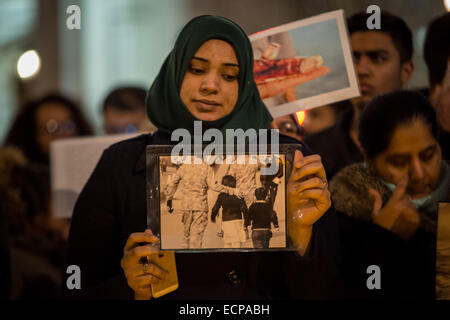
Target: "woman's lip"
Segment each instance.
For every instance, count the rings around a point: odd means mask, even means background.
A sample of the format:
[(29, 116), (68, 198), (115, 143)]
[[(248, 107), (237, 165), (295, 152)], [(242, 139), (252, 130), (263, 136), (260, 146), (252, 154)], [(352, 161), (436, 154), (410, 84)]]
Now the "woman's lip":
[(207, 100), (193, 100), (196, 104), (200, 112), (201, 111), (207, 112), (215, 110), (216, 108), (220, 106), (220, 104), (216, 102)]
[(409, 193), (413, 199), (418, 198), (422, 198), (428, 196), (431, 192), (430, 188), (426, 187), (423, 188), (420, 188), (409, 190), (408, 194)]
[(206, 100), (194, 100), (194, 102), (197, 102), (203, 104), (216, 106), (220, 105), (220, 104), (214, 101)]

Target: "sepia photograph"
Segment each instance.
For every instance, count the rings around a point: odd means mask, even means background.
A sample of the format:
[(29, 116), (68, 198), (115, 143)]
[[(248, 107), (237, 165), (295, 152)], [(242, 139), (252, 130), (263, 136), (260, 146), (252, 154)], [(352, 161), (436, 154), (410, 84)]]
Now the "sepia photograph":
[[(258, 156), (245, 155), (245, 163), (238, 162), (235, 154), (232, 161), (226, 158), (220, 163), (207, 164), (206, 162), (196, 163), (192, 160), (184, 163), (174, 161), (174, 157), (167, 155), (152, 156), (153, 161), (146, 160), (149, 165), (152, 161), (155, 165), (148, 176), (150, 180), (159, 180), (159, 194), (154, 197), (149, 190), (150, 202), (159, 201), (160, 240), (161, 250), (193, 251), (202, 250), (259, 250), (282, 249), (287, 248), (286, 211), (286, 154), (266, 156), (265, 160)], [(261, 169), (274, 165), (273, 161), (277, 162), (277, 170), (275, 174), (263, 175)], [(154, 222), (155, 213), (156, 205), (149, 204), (149, 214)], [(149, 182), (150, 189), (156, 190), (155, 184)], [(158, 175), (155, 175), (156, 162), (157, 158)]]
[(436, 255), (436, 299), (441, 300), (450, 300), (450, 202), (440, 202), (438, 209), (437, 232)]

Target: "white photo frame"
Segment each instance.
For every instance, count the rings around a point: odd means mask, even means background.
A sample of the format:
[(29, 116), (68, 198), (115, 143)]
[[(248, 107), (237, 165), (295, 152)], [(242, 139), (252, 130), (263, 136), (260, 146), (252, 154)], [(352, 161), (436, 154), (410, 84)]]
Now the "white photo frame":
[[(256, 65), (258, 60), (266, 60), (267, 57), (276, 60), (295, 58), (310, 58), (318, 55), (322, 61), (321, 68), (329, 68), (329, 72), (316, 78), (295, 86), (295, 95), (298, 99), (288, 102), (282, 94), (266, 98), (262, 95), (263, 100), (274, 118), (299, 111), (306, 110), (359, 96), (360, 92), (357, 77), (355, 72), (348, 34), (343, 10), (337, 10), (297, 21), (264, 31), (249, 36), (252, 43), (255, 60), (255, 80), (259, 87), (271, 81), (275, 82), (282, 78), (268, 78), (262, 83), (258, 83), (257, 69)], [(274, 48), (267, 48), (273, 44)], [(285, 43), (277, 43), (277, 41)]]

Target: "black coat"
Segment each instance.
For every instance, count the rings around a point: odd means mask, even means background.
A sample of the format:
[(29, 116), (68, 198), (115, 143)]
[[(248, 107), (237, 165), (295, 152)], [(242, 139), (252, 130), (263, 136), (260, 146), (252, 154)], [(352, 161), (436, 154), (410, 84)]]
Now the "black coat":
[[(105, 150), (100, 160), (77, 200), (74, 211), (69, 239), (68, 265), (78, 265), (81, 269), (82, 289), (69, 291), (69, 296), (89, 298), (112, 298), (133, 299), (133, 293), (127, 284), (120, 262), (125, 244), (130, 234), (134, 232), (143, 232), (146, 228), (146, 183), (145, 150), (147, 145), (171, 145), (170, 136), (157, 132), (152, 135), (144, 135), (115, 144)], [(333, 210), (329, 210), (313, 227), (313, 234), (308, 252), (303, 258), (292, 251), (241, 253), (177, 253), (176, 258), (179, 283), (179, 289), (160, 299), (236, 299), (269, 298), (324, 298), (335, 297), (338, 291), (338, 270), (339, 248), (336, 216)], [(280, 135), (280, 143), (298, 143), (296, 140)], [(304, 154), (309, 154), (308, 149), (303, 146)]]
[(248, 210), (246, 206), (245, 200), (240, 198), (235, 195), (230, 195), (226, 193), (220, 193), (212, 210), (211, 215), (211, 220), (215, 221), (216, 217), (218, 214), (221, 207), (223, 208), (222, 217), (222, 221), (229, 221), (243, 219), (247, 214)]

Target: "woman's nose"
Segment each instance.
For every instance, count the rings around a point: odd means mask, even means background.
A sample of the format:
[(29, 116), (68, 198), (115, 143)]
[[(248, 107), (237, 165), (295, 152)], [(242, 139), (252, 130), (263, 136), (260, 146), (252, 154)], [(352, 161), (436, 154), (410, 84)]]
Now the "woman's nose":
[(416, 160), (413, 160), (410, 170), (410, 180), (413, 181), (417, 181), (423, 179), (424, 175), (424, 169), (422, 164), (420, 160), (418, 159), (414, 159)]
[(206, 74), (202, 80), (200, 88), (201, 93), (206, 94), (216, 93), (218, 92), (220, 87), (219, 80), (218, 76), (215, 73), (211, 72), (207, 74)]

